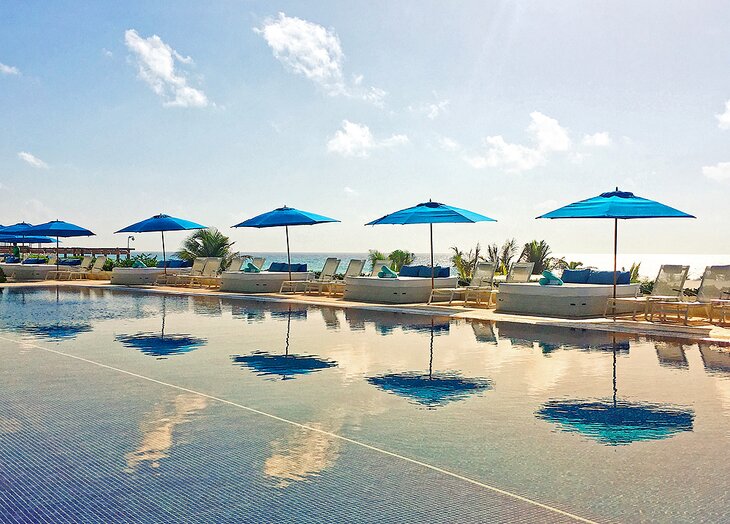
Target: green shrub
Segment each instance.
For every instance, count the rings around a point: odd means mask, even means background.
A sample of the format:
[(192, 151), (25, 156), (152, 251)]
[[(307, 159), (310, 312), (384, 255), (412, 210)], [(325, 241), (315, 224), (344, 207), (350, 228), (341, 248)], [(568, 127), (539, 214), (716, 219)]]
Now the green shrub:
[(7, 280), (5, 275), (2, 269), (0, 267), (0, 283), (5, 283)]

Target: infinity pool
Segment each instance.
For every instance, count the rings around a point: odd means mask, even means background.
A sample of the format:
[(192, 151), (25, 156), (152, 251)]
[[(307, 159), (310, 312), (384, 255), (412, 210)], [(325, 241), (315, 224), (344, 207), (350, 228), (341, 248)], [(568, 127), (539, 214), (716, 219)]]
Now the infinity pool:
[(89, 288), (0, 288), (0, 522), (587, 522), (718, 522), (730, 520), (730, 352), (712, 344), (505, 323), (480, 323), (358, 309), (345, 310), (296, 304)]

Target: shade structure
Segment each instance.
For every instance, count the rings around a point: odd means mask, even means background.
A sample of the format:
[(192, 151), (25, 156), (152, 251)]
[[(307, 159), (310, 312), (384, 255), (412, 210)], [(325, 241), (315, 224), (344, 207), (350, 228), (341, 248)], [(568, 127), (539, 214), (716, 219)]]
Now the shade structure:
[(5, 233), (0, 231), (0, 243), (27, 243), (31, 244), (54, 243), (58, 241), (54, 239), (46, 236), (24, 236), (17, 234), (10, 234), (6, 235)]
[(164, 236), (164, 231), (179, 231), (199, 229), (206, 229), (206, 226), (184, 219), (174, 217), (164, 214), (159, 214), (128, 226), (115, 232), (116, 233), (130, 233), (159, 232), (161, 233), (163, 255), (163, 272), (166, 273), (166, 256)]
[(313, 225), (325, 223), (340, 222), (339, 220), (313, 213), (284, 206), (256, 216), (231, 227), (251, 227), (256, 228), (285, 227), (286, 237), (287, 257), (287, 261), (289, 272), (289, 278), (291, 281), (291, 263), (289, 239), (289, 226)]
[(630, 192), (619, 191), (618, 186), (615, 191), (603, 193), (598, 196), (576, 202), (539, 216), (535, 218), (556, 219), (576, 218), (581, 219), (614, 219), (614, 267), (613, 298), (616, 299), (618, 236), (618, 220), (657, 218), (697, 218), (692, 215), (658, 202), (637, 196)]
[(622, 347), (622, 342), (614, 342), (613, 359), (613, 397), (609, 399), (553, 399), (548, 401), (535, 413), (535, 417), (557, 424), (562, 431), (579, 433), (604, 444), (613, 446), (630, 444), (637, 441), (643, 441), (664, 439), (680, 432), (693, 430), (694, 412), (689, 408), (652, 402), (628, 401), (618, 399), (617, 374), (617, 355)]
[(291, 321), (293, 315), (292, 306), (288, 304), (287, 319), (287, 325), (284, 354), (276, 354), (265, 351), (257, 350), (248, 355), (236, 355), (231, 357), (234, 364), (238, 364), (250, 369), (260, 376), (277, 376), (284, 380), (293, 379), (300, 375), (304, 375), (337, 366), (337, 362), (312, 355), (298, 355), (289, 353)]
[(95, 236), (93, 232), (80, 226), (68, 222), (55, 220), (34, 226), (26, 230), (28, 234), (33, 235), (56, 237), (56, 264), (58, 270), (59, 264), (59, 250), (58, 241), (59, 237), (68, 238), (86, 236)]
[(432, 289), (434, 286), (435, 273), (434, 262), (433, 233), (433, 224), (446, 223), (496, 222), (496, 220), (474, 212), (429, 200), (428, 202), (420, 203), (415, 206), (394, 212), (369, 222), (364, 225), (377, 225), (388, 224), (395, 225), (428, 224), (430, 235), (430, 248), (432, 273), (431, 278)]
[(26, 222), (21, 222), (0, 228), (0, 234), (5, 235), (16, 235), (20, 236), (33, 226)]
[(477, 394), (492, 388), (490, 380), (483, 378), (473, 378), (465, 377), (456, 371), (440, 372), (433, 372), (434, 335), (437, 330), (437, 326), (432, 319), (430, 333), (429, 360), (429, 368), (428, 373), (411, 371), (383, 374), (365, 378), (369, 383), (385, 391), (408, 399), (418, 404), (431, 408), (435, 408), (457, 400), (462, 400), (473, 394)]

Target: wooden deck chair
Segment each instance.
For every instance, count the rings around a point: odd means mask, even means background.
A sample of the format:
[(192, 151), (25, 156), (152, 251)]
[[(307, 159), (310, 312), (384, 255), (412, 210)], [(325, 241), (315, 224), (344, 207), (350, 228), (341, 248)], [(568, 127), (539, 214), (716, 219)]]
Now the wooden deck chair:
[(307, 283), (308, 284), (315, 281), (328, 282), (333, 279), (341, 260), (334, 257), (328, 257), (326, 260), (320, 275), (317, 279), (307, 280), (294, 280), (281, 282), (280, 293), (291, 292), (296, 292), (300, 290), (306, 290)]
[(629, 304), (633, 305), (632, 319), (636, 321), (636, 316), (639, 309), (643, 309), (644, 318), (649, 318), (650, 310), (650, 301), (681, 301), (684, 286), (689, 270), (689, 266), (674, 265), (662, 265), (653, 286), (651, 294), (647, 295), (638, 295), (635, 297), (625, 297), (609, 298), (606, 304), (606, 308), (604, 316), (609, 316), (609, 309), (611, 312), (611, 316), (616, 316), (616, 306), (619, 304)]

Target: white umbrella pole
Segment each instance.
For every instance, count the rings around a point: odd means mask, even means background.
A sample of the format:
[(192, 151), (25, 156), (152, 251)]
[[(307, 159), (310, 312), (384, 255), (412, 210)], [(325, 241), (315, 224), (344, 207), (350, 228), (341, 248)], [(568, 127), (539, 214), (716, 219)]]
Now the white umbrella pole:
[(289, 239), (288, 226), (285, 226), (286, 237), (287, 253), (287, 259), (288, 269), (289, 281), (292, 281), (291, 268), (290, 250)]
[(431, 263), (432, 271), (431, 279), (432, 291), (435, 287), (435, 277), (434, 256), (433, 233), (433, 224), (429, 224), (430, 234), (430, 243)]

